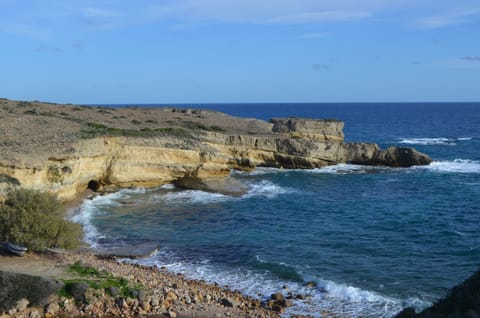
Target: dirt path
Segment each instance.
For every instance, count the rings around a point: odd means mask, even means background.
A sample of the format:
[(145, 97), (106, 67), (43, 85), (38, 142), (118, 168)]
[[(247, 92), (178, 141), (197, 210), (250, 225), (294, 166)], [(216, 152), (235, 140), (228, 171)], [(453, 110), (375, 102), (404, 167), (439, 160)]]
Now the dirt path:
[(22, 257), (15, 256), (5, 251), (0, 250), (0, 271), (3, 271), (42, 277), (46, 278), (63, 279), (72, 278), (72, 275), (65, 266), (57, 263), (57, 257), (54, 255), (38, 256), (37, 254), (29, 253)]

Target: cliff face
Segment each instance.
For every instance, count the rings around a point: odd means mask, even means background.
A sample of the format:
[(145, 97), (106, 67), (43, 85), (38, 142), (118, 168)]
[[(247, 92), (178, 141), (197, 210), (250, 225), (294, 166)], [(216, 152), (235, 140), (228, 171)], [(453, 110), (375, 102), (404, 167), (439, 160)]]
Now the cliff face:
[[(20, 186), (56, 193), (61, 198), (67, 200), (88, 188), (95, 190), (107, 190), (134, 186), (151, 187), (173, 182), (188, 187), (192, 186), (192, 180), (199, 181), (228, 176), (230, 169), (251, 170), (258, 166), (307, 169), (348, 162), (373, 165), (406, 166), (430, 163), (430, 158), (409, 148), (390, 148), (385, 151), (380, 150), (376, 144), (344, 142), (343, 122), (328, 120), (290, 119), (276, 119), (269, 123), (244, 119), (234, 119), (218, 113), (204, 114), (205, 117), (211, 116), (225, 119), (226, 125), (207, 130), (197, 129), (188, 134), (136, 136), (109, 136), (113, 130), (103, 131), (99, 136), (73, 139), (71, 143), (63, 147), (55, 147), (50, 150), (48, 142), (40, 148), (47, 151), (27, 151), (20, 147), (17, 154), (11, 152), (0, 161), (0, 194), (12, 188)], [(186, 116), (200, 116), (191, 112), (182, 114)], [(201, 123), (195, 123), (195, 127), (206, 127)], [(160, 128), (163, 133), (168, 128)], [(153, 131), (145, 128), (140, 131)], [(186, 122), (192, 125), (190, 120)]]

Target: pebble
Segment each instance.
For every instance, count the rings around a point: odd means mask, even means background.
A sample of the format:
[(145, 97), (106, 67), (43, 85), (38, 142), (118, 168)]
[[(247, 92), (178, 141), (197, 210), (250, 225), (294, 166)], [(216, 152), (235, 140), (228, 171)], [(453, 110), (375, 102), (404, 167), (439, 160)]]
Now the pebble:
[[(181, 275), (171, 274), (164, 270), (156, 268), (118, 263), (114, 260), (99, 259), (89, 254), (68, 254), (62, 256), (57, 262), (59, 266), (67, 266), (74, 263), (80, 259), (89, 266), (111, 273), (113, 277), (119, 277), (132, 278), (131, 285), (140, 286), (133, 290), (130, 297), (119, 297), (116, 288), (111, 288), (107, 291), (98, 293), (98, 290), (89, 289), (85, 291), (81, 283), (76, 286), (77, 298), (81, 301), (77, 304), (72, 300), (62, 297), (52, 301), (40, 311), (40, 317), (33, 313), (26, 312), (24, 318), (40, 318), (43, 312), (45, 318), (60, 316), (88, 316), (95, 317), (108, 316), (123, 317), (156, 316), (165, 314), (171, 317), (179, 317), (181, 312), (203, 312), (212, 317), (253, 317), (278, 318), (280, 313), (284, 311), (287, 306), (291, 305), (291, 301), (287, 302), (282, 293), (273, 294), (269, 308), (264, 307), (259, 299), (243, 296), (239, 291), (231, 291), (216, 284), (210, 285), (204, 282), (188, 279)], [(15, 310), (9, 313), (18, 317), (19, 313)]]

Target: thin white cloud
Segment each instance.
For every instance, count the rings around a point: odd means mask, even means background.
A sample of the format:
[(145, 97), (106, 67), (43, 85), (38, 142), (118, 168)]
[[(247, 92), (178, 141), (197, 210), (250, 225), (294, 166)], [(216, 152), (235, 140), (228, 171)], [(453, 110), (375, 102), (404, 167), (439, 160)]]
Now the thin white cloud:
[(366, 1), (366, 5), (367, 9), (363, 8), (353, 1), (345, 0), (340, 0), (336, 2), (332, 2), (307, 0), (265, 0), (261, 1), (255, 0), (195, 0), (180, 0), (173, 3), (166, 3), (149, 6), (146, 11), (151, 16), (156, 16), (159, 18), (171, 18), (185, 22), (203, 22), (207, 21), (218, 23), (281, 24), (307, 24), (323, 22), (341, 22), (366, 18), (372, 16), (372, 12), (368, 8), (377, 6), (371, 4), (378, 1)]
[(424, 29), (434, 29), (446, 27), (470, 22), (474, 21), (478, 21), (480, 14), (480, 9), (472, 9), (468, 10), (459, 12), (453, 12), (445, 14), (441, 14), (427, 17), (416, 20), (414, 24), (417, 27)]
[(343, 22), (362, 19), (368, 18), (372, 16), (372, 14), (368, 12), (330, 11), (321, 11), (319, 12), (305, 12), (283, 16), (275, 17), (266, 21), (267, 23), (286, 24), (308, 24), (313, 23), (336, 22)]

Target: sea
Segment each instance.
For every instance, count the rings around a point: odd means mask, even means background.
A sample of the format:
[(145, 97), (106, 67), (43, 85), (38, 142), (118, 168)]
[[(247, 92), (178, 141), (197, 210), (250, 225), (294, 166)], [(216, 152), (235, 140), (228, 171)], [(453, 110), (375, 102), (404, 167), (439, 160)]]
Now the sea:
[[(406, 307), (413, 307), (418, 311), (427, 307), (446, 294), (449, 289), (479, 270), (480, 258), (480, 103), (271, 103), (267, 104), (193, 104), (172, 106), (217, 110), (236, 116), (265, 120), (281, 117), (330, 118), (345, 121), (345, 140), (377, 143), (380, 147), (397, 146), (413, 147), (434, 159), (430, 165), (405, 168), (372, 167), (359, 165), (341, 164), (310, 170), (284, 170), (260, 167), (251, 172), (232, 172), (231, 176), (249, 186), (249, 192), (240, 197), (182, 189), (169, 184), (153, 189), (127, 189), (84, 201), (73, 220), (84, 225), (86, 242), (96, 247), (105, 247), (153, 242), (160, 245), (159, 251), (150, 257), (133, 261), (142, 264), (159, 266), (191, 278), (217, 283), (264, 300), (276, 292), (307, 295), (304, 300), (296, 300), (284, 315), (305, 314), (321, 317), (324, 311), (343, 317), (392, 317)], [(166, 105), (138, 105), (142, 107), (160, 107)], [(314, 283), (314, 287), (305, 286), (310, 282)]]

